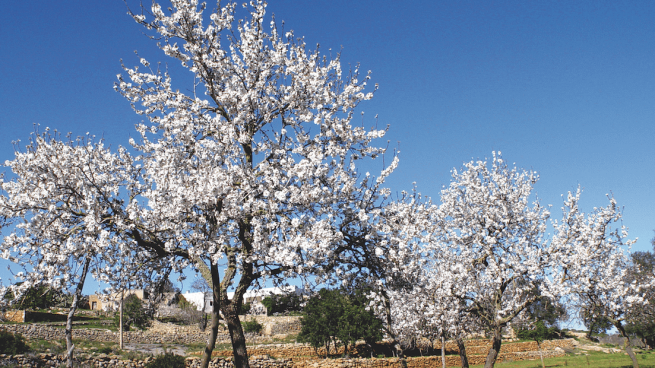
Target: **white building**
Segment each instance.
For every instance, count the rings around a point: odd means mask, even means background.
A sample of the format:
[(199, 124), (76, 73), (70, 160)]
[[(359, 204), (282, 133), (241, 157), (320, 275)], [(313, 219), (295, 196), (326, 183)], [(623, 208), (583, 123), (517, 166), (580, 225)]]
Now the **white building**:
[[(244, 303), (248, 303), (261, 302), (266, 297), (272, 295), (290, 295), (288, 294), (302, 295), (302, 289), (295, 286), (287, 286), (285, 287), (276, 287), (253, 290), (248, 290), (244, 295)], [(211, 292), (206, 293), (198, 292), (192, 293), (188, 292), (182, 295), (186, 300), (195, 305), (199, 311), (204, 308), (205, 313), (211, 313), (213, 306), (213, 300)], [(228, 292), (228, 297), (231, 301), (234, 295), (234, 292)]]

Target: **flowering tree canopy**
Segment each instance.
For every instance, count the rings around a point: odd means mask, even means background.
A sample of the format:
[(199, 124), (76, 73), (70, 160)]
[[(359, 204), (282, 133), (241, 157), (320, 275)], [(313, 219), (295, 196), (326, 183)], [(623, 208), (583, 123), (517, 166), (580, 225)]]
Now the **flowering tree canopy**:
[(638, 368), (638, 362), (630, 347), (630, 338), (624, 329), (624, 321), (632, 309), (642, 309), (649, 303), (646, 297), (649, 288), (655, 284), (655, 279), (636, 279), (629, 275), (631, 269), (630, 258), (623, 249), (632, 245), (635, 240), (627, 240), (627, 229), (620, 223), (622, 215), (614, 198), (610, 197), (610, 205), (595, 209), (587, 215), (579, 209), (580, 189), (575, 194), (569, 193), (565, 202), (562, 221), (554, 224), (556, 229), (553, 243), (556, 248), (556, 261), (559, 266), (555, 278), (562, 280), (567, 292), (578, 301), (577, 305), (583, 305), (590, 318), (600, 318), (608, 320), (626, 339), (625, 347), (633, 362), (633, 367)]
[(537, 289), (547, 289), (551, 257), (549, 243), (544, 239), (549, 213), (538, 201), (530, 202), (533, 186), (539, 178), (534, 172), (527, 172), (509, 168), (500, 155), (494, 153), (490, 169), (484, 161), (466, 163), (461, 171), (453, 170), (451, 184), (442, 191), (438, 217), (437, 240), (431, 245), (442, 249), (441, 260), (447, 266), (441, 277), (450, 281), (450, 292), (456, 299), (466, 302), (466, 312), (477, 317), (479, 323), (492, 333), (492, 345), (484, 367), (492, 367), (500, 348), (502, 329), (538, 298)]
[(537, 174), (508, 167), (500, 155), (494, 154), (491, 163), (480, 161), (466, 163), (461, 170), (453, 170), (451, 184), (443, 189), (439, 206), (417, 200), (418, 194), (385, 205), (369, 226), (373, 229), (367, 237), (376, 239), (379, 271), (376, 311), (392, 316), (387, 319), (387, 327), (398, 340), (406, 340), (421, 335), (430, 338), (443, 334), (454, 336), (484, 330), (491, 334), (492, 344), (485, 366), (493, 367), (500, 348), (502, 328), (521, 322), (527, 316), (528, 308), (544, 297), (555, 302), (570, 295), (593, 294), (607, 309), (617, 307), (615, 314), (604, 313), (612, 318), (620, 318), (616, 313), (625, 313), (626, 308), (644, 302), (639, 293), (643, 286), (623, 282), (626, 268), (622, 247), (631, 243), (622, 241), (627, 235), (626, 229), (612, 230), (611, 224), (621, 219), (612, 198), (607, 208), (596, 209), (592, 214), (581, 213), (577, 206), (581, 191), (564, 202), (563, 221), (553, 221), (554, 235), (547, 236), (547, 227), (550, 216), (549, 210), (532, 198), (534, 185), (538, 179)]
[[(131, 157), (121, 148), (117, 154), (113, 154), (100, 143), (95, 144), (89, 139), (82, 139), (61, 141), (56, 133), (52, 136), (49, 131), (41, 135), (34, 135), (23, 153), (17, 149), (15, 159), (6, 163), (15, 175), (15, 179), (1, 183), (4, 195), (0, 196), (0, 214), (13, 228), (12, 233), (5, 237), (1, 245), (2, 257), (22, 266), (26, 269), (16, 275), (22, 283), (18, 285), (10, 285), (2, 289), (2, 293), (11, 292), (20, 295), (34, 285), (44, 283), (55, 289), (75, 289), (66, 331), (69, 358), (67, 363), (72, 364), (72, 321), (86, 276), (89, 271), (98, 279), (119, 287), (130, 278), (142, 278), (153, 269), (140, 267), (149, 257), (142, 252), (136, 252), (112, 234), (117, 225), (114, 220), (122, 217), (124, 201), (121, 197), (121, 188), (129, 187), (134, 174)], [(122, 268), (131, 269), (131, 272), (122, 272)]]
[[(189, 266), (208, 271), (214, 293), (213, 340), (218, 326), (218, 307), (225, 317), (233, 340), (236, 366), (248, 366), (244, 337), (237, 315), (246, 290), (261, 279), (279, 280), (311, 271), (335, 258), (345, 219), (354, 216), (367, 217), (360, 204), (376, 201), (382, 181), (397, 166), (397, 159), (377, 178), (359, 175), (356, 164), (361, 159), (378, 156), (386, 150), (369, 145), (372, 140), (383, 136), (386, 131), (354, 126), (351, 121), (358, 103), (372, 98), (374, 88), (366, 92), (369, 75), (361, 76), (358, 69), (343, 73), (338, 56), (331, 61), (317, 51), (307, 52), (303, 40), (290, 32), (280, 34), (274, 21), (265, 22), (265, 2), (251, 1), (247, 18), (235, 22), (236, 6), (230, 3), (204, 18), (205, 5), (192, 0), (174, 0), (167, 14), (157, 2), (140, 14), (131, 14), (136, 21), (155, 33), (162, 51), (192, 72), (195, 88), (189, 95), (174, 89), (170, 74), (141, 59), (142, 66), (126, 68), (115, 87), (148, 122), (137, 125), (139, 140), (130, 140), (131, 150), (120, 147), (114, 154), (100, 143), (68, 143), (41, 136), (25, 155), (18, 152), (15, 160), (8, 163), (17, 177), (3, 184), (3, 216), (18, 219), (25, 225), (16, 228), (3, 247), (5, 257), (13, 257), (11, 249), (39, 253), (38, 257), (77, 261), (88, 254), (102, 259), (93, 270), (98, 278), (117, 283), (112, 267), (120, 267), (124, 276), (144, 278)], [(70, 271), (51, 269), (46, 277), (54, 283)], [(60, 245), (54, 252), (46, 246), (57, 242), (71, 251), (62, 255)], [(206, 366), (214, 343), (210, 341), (204, 355)], [(227, 288), (236, 287), (233, 300), (227, 298)], [(44, 168), (59, 170), (56, 174), (43, 175)], [(220, 276), (219, 265), (226, 269)], [(14, 205), (22, 197), (25, 202)]]

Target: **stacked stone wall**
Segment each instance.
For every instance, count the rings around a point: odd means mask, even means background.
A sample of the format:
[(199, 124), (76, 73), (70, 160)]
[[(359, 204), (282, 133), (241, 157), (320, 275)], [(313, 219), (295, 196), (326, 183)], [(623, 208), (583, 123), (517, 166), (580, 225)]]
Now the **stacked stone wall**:
[[(336, 359), (302, 359), (292, 358), (293, 368), (396, 368), (400, 366), (399, 358), (374, 358)], [(441, 356), (429, 356), (425, 357), (410, 357), (406, 359), (407, 368), (429, 368), (440, 367), (442, 363)], [(507, 361), (532, 360), (539, 358), (539, 352), (531, 352), (527, 353), (519, 353), (499, 354), (497, 362)], [(457, 367), (461, 366), (461, 361), (458, 355), (449, 355), (445, 357), (447, 367)], [(486, 356), (468, 356), (469, 365), (481, 365), (485, 363)], [(563, 352), (549, 351), (551, 352), (544, 352), (544, 357), (551, 357), (564, 356)]]
[[(267, 356), (252, 356), (249, 361), (251, 367), (256, 368), (395, 368), (399, 366), (399, 358), (376, 358), (366, 359), (362, 358), (348, 359), (306, 359), (301, 358), (287, 359), (271, 359)], [(18, 355), (10, 356), (2, 354), (0, 358), (0, 365), (15, 364), (22, 367), (32, 368), (41, 367), (56, 367), (65, 363), (65, 356), (50, 354), (26, 355)], [(111, 355), (78, 360), (78, 364), (84, 366), (99, 367), (142, 368), (155, 358), (148, 358), (141, 360), (122, 360), (117, 356)], [(430, 368), (441, 365), (441, 357), (436, 356), (428, 357), (414, 357), (407, 358), (407, 368)], [(536, 359), (539, 355), (525, 353), (501, 354), (497, 361)], [(214, 358), (210, 363), (210, 368), (233, 368), (234, 365), (231, 358)], [(459, 356), (446, 356), (446, 367), (456, 367), (461, 365)], [(201, 362), (199, 358), (187, 358), (184, 365), (188, 368), (199, 368)], [(469, 358), (469, 363), (473, 365), (483, 364), (486, 357), (474, 356)], [(549, 352), (546, 356), (550, 357), (563, 355), (563, 353)]]
[[(27, 368), (58, 367), (66, 362), (64, 355), (45, 354), (29, 355), (16, 355), (12, 356), (0, 354), (0, 366), (8, 365), (12, 364)], [(77, 365), (103, 368), (108, 367), (131, 368), (142, 368), (154, 359), (149, 357), (142, 360), (122, 360), (117, 356), (108, 356), (77, 360)], [(273, 360), (266, 357), (256, 357), (249, 359), (251, 368), (293, 368), (293, 363), (289, 360)], [(214, 368), (232, 368), (235, 366), (230, 358), (214, 358), (210, 363), (209, 367)], [(184, 365), (189, 368), (199, 368), (202, 361), (198, 358), (187, 358)]]
[(298, 334), (301, 330), (301, 321), (300, 323), (301, 316), (276, 316), (254, 315), (249, 315), (245, 316), (240, 316), (241, 321), (251, 320), (254, 319), (263, 326), (263, 334), (269, 336), (283, 334)]
[(4, 313), (4, 320), (11, 322), (13, 322), (20, 323), (25, 322), (25, 311), (23, 310), (9, 310)]
[[(270, 344), (271, 345), (248, 346), (248, 353), (254, 355), (266, 355), (277, 358), (314, 357), (316, 358), (325, 356), (325, 348), (316, 349), (306, 344)], [(534, 353), (538, 354), (538, 348), (536, 342), (528, 342), (506, 343), (501, 345), (500, 355), (519, 355), (525, 353)], [(485, 357), (485, 360), (491, 345), (488, 341), (480, 340), (470, 340), (465, 342), (467, 356), (471, 357), (479, 355)], [(573, 339), (544, 341), (541, 345), (544, 352), (557, 348), (566, 349), (573, 349)], [(447, 341), (445, 346), (447, 354), (452, 355), (456, 355), (459, 360), (459, 351), (455, 342)], [(217, 356), (231, 357), (233, 353), (232, 350), (220, 350), (212, 353)], [(336, 350), (336, 354), (344, 354), (343, 346)], [(441, 349), (440, 343), (435, 345), (435, 349)], [(331, 350), (331, 354), (335, 354), (335, 350)], [(362, 345), (358, 345), (357, 347), (366, 348)]]
[(23, 310), (9, 310), (4, 313), (4, 319), (7, 321), (20, 323), (29, 322), (56, 321), (67, 321), (67, 315), (63, 314), (54, 313)]
[[(249, 347), (250, 365), (255, 368), (394, 368), (399, 366), (399, 360), (395, 358), (381, 358), (323, 359), (316, 356), (314, 350), (308, 346), (296, 344), (292, 346), (278, 345), (270, 345), (263, 348)], [(35, 355), (0, 355), (0, 365), (16, 364), (22, 367), (57, 367), (65, 362), (65, 355), (43, 354)], [(121, 360), (118, 356), (110, 355), (102, 355), (98, 357), (78, 360), (82, 365), (101, 368), (105, 367), (142, 368), (154, 358), (148, 358), (141, 360)], [(407, 368), (429, 368), (441, 365), (441, 356), (428, 356), (426, 357), (407, 357)], [(539, 351), (515, 351), (513, 352), (501, 352), (498, 357), (497, 362), (508, 361), (533, 360), (539, 358)], [(570, 346), (563, 340), (547, 342), (547, 346), (560, 348), (543, 352), (544, 357), (553, 357), (564, 356), (564, 352), (561, 348)], [(234, 368), (232, 357), (218, 357), (211, 360), (210, 367), (215, 368)], [(446, 360), (446, 366), (451, 367), (461, 366), (459, 355), (447, 355)], [(487, 355), (468, 355), (470, 365), (484, 364)], [(200, 367), (200, 358), (186, 358), (186, 367), (191, 368)], [(520, 348), (509, 350), (520, 350), (529, 348), (529, 343), (516, 343)], [(296, 355), (292, 357), (282, 357), (282, 355)], [(269, 355), (268, 352), (276, 354)]]
[[(153, 343), (176, 344), (182, 344), (205, 343), (209, 332), (200, 332), (196, 327), (196, 332), (189, 332), (185, 333), (175, 332), (169, 333), (158, 331), (125, 331), (123, 334), (123, 340), (127, 343)], [(11, 324), (0, 327), (14, 333), (19, 333), (28, 339), (37, 339), (56, 340), (65, 338), (65, 330), (62, 328), (55, 328), (38, 324)], [(83, 339), (91, 341), (108, 342), (118, 342), (120, 333), (103, 329), (73, 329), (73, 339)], [(257, 343), (268, 341), (268, 338), (254, 334), (246, 334), (246, 338), (248, 342)], [(229, 342), (230, 340), (228, 333), (222, 333), (218, 335), (217, 341), (222, 342)]]

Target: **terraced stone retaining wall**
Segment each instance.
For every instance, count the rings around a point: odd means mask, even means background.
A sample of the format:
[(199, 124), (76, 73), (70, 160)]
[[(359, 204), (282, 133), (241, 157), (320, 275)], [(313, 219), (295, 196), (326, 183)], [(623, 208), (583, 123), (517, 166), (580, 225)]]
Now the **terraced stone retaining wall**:
[[(319, 357), (325, 356), (325, 348), (316, 349), (306, 344), (269, 344), (271, 345), (248, 346), (248, 353), (252, 355), (267, 355), (276, 358)], [(538, 355), (538, 348), (536, 342), (532, 341), (530, 342), (506, 343), (501, 345), (500, 355), (510, 354), (534, 353)], [(465, 342), (466, 348), (467, 356), (472, 357), (479, 355), (485, 357), (485, 359), (491, 345), (489, 341), (485, 340), (469, 340)], [(574, 339), (563, 339), (561, 340), (555, 340), (545, 341), (541, 343), (541, 349), (546, 353), (556, 348), (560, 348), (562, 352), (566, 349), (573, 349), (573, 345)], [(450, 355), (456, 355), (459, 360), (459, 351), (455, 342), (448, 341), (446, 344), (446, 352)], [(232, 350), (221, 350), (219, 351), (214, 351), (213, 355), (220, 356), (229, 357), (233, 354)], [(359, 348), (365, 349), (365, 345), (356, 345), (355, 351)], [(336, 353), (343, 354), (343, 347), (340, 347)], [(440, 343), (435, 345), (436, 350), (441, 349)]]
[[(196, 332), (178, 333), (176, 332), (170, 333), (154, 331), (126, 331), (123, 335), (123, 339), (125, 343), (151, 343), (182, 344), (205, 343), (209, 332), (201, 332), (196, 329)], [(62, 328), (57, 328), (36, 324), (16, 324), (0, 327), (14, 333), (19, 333), (28, 339), (37, 339), (56, 340), (65, 338), (65, 330)], [(109, 342), (118, 342), (120, 333), (103, 329), (73, 329), (73, 339), (83, 339), (92, 341)], [(246, 341), (255, 343), (268, 341), (268, 338), (255, 334), (246, 334)], [(228, 333), (222, 333), (218, 335), (217, 341), (222, 342), (229, 342), (230, 340)]]
[[(394, 358), (379, 359), (375, 358), (369, 359), (360, 358), (352, 359), (313, 359), (305, 358), (283, 359), (271, 359), (267, 356), (252, 356), (249, 361), (251, 367), (256, 368), (398, 368), (400, 359)], [(16, 364), (22, 367), (57, 367), (65, 363), (65, 355), (39, 354), (34, 356), (26, 355), (18, 355), (12, 356), (0, 355), (0, 365)], [(121, 360), (116, 356), (107, 356), (105, 357), (86, 359), (77, 362), (82, 365), (101, 368), (108, 367), (133, 368), (142, 368), (155, 358), (147, 358), (143, 360)], [(431, 368), (441, 365), (441, 357), (436, 356), (428, 357), (414, 357), (407, 358), (407, 368)], [(506, 360), (516, 360), (538, 359), (534, 352), (529, 353), (522, 353), (500, 354), (498, 362)], [(213, 358), (209, 366), (213, 368), (233, 368), (234, 365), (231, 358)], [(451, 367), (456, 367), (461, 365), (460, 361), (458, 356), (446, 356), (446, 366)], [(201, 362), (199, 358), (187, 358), (185, 364), (187, 368), (199, 368)], [(469, 357), (469, 364), (484, 364), (484, 357)], [(550, 352), (544, 357), (563, 356), (565, 353)]]
[[(65, 355), (42, 354), (33, 355), (19, 355), (11, 356), (0, 354), (0, 366), (12, 364), (27, 368), (58, 367), (65, 363)], [(155, 358), (148, 358), (141, 360), (122, 360), (117, 356), (107, 356), (107, 357), (78, 360), (77, 365), (103, 368), (108, 367), (131, 368), (143, 368)], [(267, 357), (258, 357), (254, 356), (249, 360), (251, 368), (293, 368), (291, 360), (273, 360)], [(233, 368), (234, 364), (230, 358), (214, 358), (210, 363), (209, 367), (214, 368)], [(202, 361), (198, 358), (188, 358), (184, 361), (187, 368), (199, 368)]]

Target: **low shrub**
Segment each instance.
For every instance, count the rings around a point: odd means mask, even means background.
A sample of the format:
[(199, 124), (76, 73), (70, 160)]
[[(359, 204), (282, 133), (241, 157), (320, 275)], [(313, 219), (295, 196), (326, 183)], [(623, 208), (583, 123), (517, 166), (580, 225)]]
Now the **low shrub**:
[(100, 354), (111, 354), (113, 351), (111, 347), (104, 347), (97, 350), (99, 351), (96, 351)]
[(166, 353), (163, 355), (159, 355), (152, 361), (145, 366), (145, 368), (185, 368), (185, 358), (181, 356), (176, 355), (172, 353)]
[(4, 329), (0, 331), (0, 354), (7, 354), (11, 355), (20, 354), (24, 353), (30, 350), (30, 349), (22, 335), (18, 333), (14, 334)]
[(245, 333), (259, 333), (262, 331), (263, 327), (258, 321), (254, 319), (250, 319), (252, 320), (242, 322), (242, 325)]

